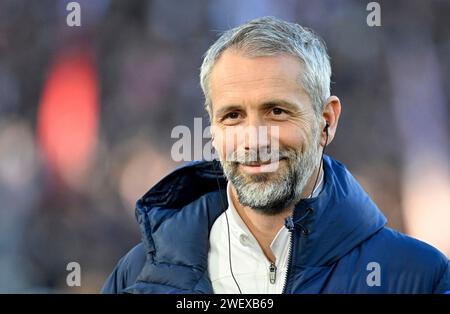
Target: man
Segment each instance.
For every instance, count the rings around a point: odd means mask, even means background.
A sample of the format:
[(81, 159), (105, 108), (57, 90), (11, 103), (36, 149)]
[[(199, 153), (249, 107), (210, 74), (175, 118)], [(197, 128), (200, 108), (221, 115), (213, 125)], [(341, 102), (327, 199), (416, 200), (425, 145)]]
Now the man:
[[(195, 162), (176, 170), (163, 179), (137, 202), (136, 214), (142, 233), (142, 242), (121, 259), (102, 289), (106, 293), (444, 293), (450, 289), (450, 268), (448, 259), (435, 248), (385, 227), (386, 219), (355, 179), (342, 164), (323, 154), (324, 148), (334, 139), (341, 110), (339, 98), (330, 95), (331, 67), (324, 43), (315, 33), (298, 25), (267, 17), (257, 19), (224, 33), (205, 55), (201, 69), (201, 83), (211, 121), (213, 144), (220, 158), (220, 165), (215, 162)], [(270, 138), (263, 140), (252, 131), (262, 127), (271, 127)], [(260, 158), (264, 149), (269, 153), (270, 160)], [(230, 141), (243, 134), (239, 139), (230, 146)], [(277, 149), (272, 147), (272, 140), (277, 142)]]

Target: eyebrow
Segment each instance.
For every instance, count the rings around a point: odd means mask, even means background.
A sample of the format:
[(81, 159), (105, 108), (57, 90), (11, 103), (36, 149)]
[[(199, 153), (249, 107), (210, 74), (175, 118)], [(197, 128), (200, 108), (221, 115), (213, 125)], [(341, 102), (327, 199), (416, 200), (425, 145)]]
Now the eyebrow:
[[(300, 109), (299, 106), (293, 103), (286, 100), (280, 99), (270, 99), (272, 100), (267, 100), (263, 102), (260, 106), (262, 109), (267, 109), (275, 107), (280, 106), (284, 107), (292, 111), (297, 111)], [(216, 114), (217, 116), (221, 116), (226, 113), (228, 112), (235, 111), (242, 111), (243, 109), (242, 105), (231, 104), (230, 105), (226, 105), (221, 108), (217, 110)]]
[(281, 106), (286, 108), (292, 111), (297, 111), (300, 109), (299, 105), (296, 104), (282, 99), (271, 99), (273, 100), (264, 101), (261, 107), (264, 109), (268, 109), (274, 107)]

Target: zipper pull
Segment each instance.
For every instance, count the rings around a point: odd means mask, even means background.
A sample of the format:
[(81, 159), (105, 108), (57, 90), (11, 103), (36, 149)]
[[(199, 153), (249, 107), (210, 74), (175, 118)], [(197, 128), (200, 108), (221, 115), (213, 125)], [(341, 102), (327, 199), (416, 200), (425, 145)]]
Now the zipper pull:
[(269, 276), (270, 282), (271, 284), (275, 284), (276, 278), (276, 272), (277, 268), (275, 264), (273, 263), (271, 263), (269, 267)]
[(291, 216), (290, 216), (285, 219), (285, 226), (290, 232), (294, 231), (295, 227), (295, 225), (293, 221), (293, 217)]

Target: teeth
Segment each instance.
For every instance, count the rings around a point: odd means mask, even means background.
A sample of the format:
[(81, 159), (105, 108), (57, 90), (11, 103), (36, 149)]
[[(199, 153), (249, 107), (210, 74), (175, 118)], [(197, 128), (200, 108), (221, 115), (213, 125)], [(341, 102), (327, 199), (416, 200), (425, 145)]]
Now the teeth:
[(265, 163), (259, 162), (260, 163), (256, 162), (252, 162), (250, 163), (243, 163), (243, 165), (250, 166), (257, 166), (269, 164), (272, 162), (263, 162)]

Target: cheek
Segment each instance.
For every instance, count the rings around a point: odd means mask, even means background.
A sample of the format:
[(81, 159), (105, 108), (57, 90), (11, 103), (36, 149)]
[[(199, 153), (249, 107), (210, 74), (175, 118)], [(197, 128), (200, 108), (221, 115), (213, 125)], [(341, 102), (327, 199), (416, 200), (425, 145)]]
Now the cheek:
[(221, 160), (226, 160), (224, 159), (228, 156), (237, 149), (236, 144), (236, 133), (231, 130), (218, 128), (215, 130), (213, 144), (214, 147), (217, 151), (219, 155)]
[(288, 147), (297, 150), (303, 151), (304, 147), (307, 143), (307, 139), (306, 139), (304, 130), (303, 130), (297, 126), (293, 127), (280, 127), (279, 132), (279, 144), (281, 148), (284, 147)]

